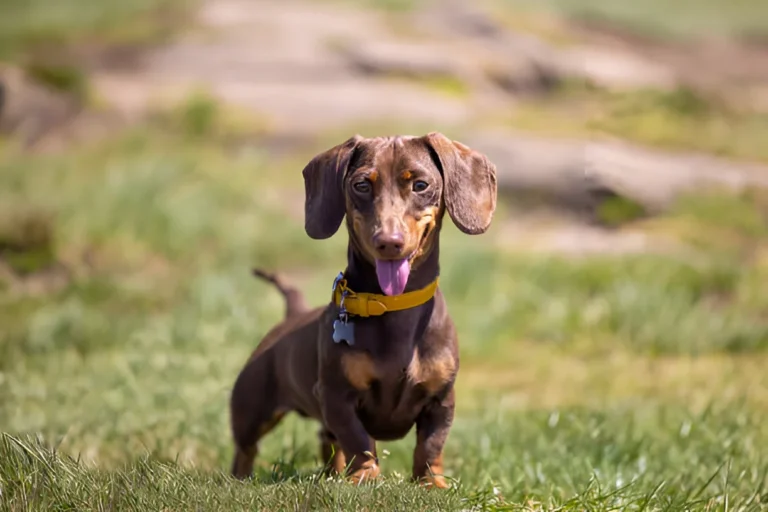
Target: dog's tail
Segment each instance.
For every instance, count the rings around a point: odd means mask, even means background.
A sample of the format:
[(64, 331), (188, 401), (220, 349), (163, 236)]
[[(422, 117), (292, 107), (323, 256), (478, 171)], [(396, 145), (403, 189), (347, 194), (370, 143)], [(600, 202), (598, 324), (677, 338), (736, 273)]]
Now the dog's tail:
[(257, 268), (252, 269), (253, 275), (266, 281), (274, 285), (283, 296), (286, 303), (285, 317), (288, 318), (304, 312), (309, 309), (302, 293), (295, 287), (285, 282), (280, 275)]

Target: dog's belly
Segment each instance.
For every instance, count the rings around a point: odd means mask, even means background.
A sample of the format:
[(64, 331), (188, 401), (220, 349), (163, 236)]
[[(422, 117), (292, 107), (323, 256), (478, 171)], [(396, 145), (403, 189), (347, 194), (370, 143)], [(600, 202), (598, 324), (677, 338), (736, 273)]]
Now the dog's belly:
[(383, 415), (377, 410), (375, 415), (367, 413), (364, 409), (357, 414), (366, 430), (371, 437), (377, 440), (384, 441), (389, 441), (401, 439), (407, 435), (413, 427), (415, 423), (415, 416), (403, 414), (398, 416)]
[(385, 441), (400, 439), (406, 436), (413, 427), (417, 418), (428, 399), (427, 394), (421, 386), (413, 386), (407, 385), (402, 381), (396, 384), (388, 386), (380, 381), (373, 384), (370, 390), (364, 397), (358, 410), (358, 415), (366, 430), (375, 439)]

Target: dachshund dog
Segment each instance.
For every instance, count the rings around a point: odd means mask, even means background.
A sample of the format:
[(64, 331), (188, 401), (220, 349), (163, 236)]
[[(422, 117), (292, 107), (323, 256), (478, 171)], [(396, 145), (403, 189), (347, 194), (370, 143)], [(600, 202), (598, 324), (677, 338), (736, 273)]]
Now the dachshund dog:
[(454, 386), (459, 367), (457, 334), (439, 286), (439, 236), (445, 210), (462, 233), (473, 235), (484, 233), (491, 223), (497, 200), (496, 168), (484, 155), (437, 132), (419, 137), (408, 136), (365, 138), (357, 135), (312, 159), (303, 170), (305, 189), (305, 230), (312, 239), (327, 239), (336, 233), (345, 217), (349, 239), (346, 270), (335, 278), (329, 304), (313, 309), (307, 307), (300, 292), (269, 272), (255, 270), (257, 275), (272, 282), (286, 297), (286, 318), (265, 335), (235, 381), (230, 401), (231, 425), (236, 450), (231, 472), (236, 478), (250, 477), (259, 442), (290, 411), (320, 421), (321, 453), (329, 471), (335, 471), (358, 483), (376, 478), (380, 472), (375, 442), (402, 439), (416, 425), (417, 439), (413, 456), (412, 479), (430, 487), (448, 488), (443, 472), (443, 450), (454, 417), (455, 399)]

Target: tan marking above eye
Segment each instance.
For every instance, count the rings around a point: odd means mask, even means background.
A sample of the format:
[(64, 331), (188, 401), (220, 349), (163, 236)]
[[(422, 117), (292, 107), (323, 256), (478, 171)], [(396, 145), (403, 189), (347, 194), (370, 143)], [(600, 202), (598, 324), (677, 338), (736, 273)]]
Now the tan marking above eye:
[(375, 183), (378, 179), (379, 178), (378, 171), (374, 170), (368, 174), (368, 179), (373, 183)]
[(401, 173), (401, 179), (405, 180), (409, 180), (412, 179), (413, 175), (411, 171), (403, 171), (405, 172)]

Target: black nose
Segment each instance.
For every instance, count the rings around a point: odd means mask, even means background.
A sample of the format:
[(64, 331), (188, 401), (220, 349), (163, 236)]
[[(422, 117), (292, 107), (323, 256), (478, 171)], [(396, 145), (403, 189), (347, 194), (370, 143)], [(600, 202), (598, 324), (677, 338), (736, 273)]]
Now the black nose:
[(400, 232), (397, 231), (393, 232), (376, 234), (373, 238), (374, 245), (382, 258), (396, 258), (400, 256), (402, 252), (404, 244), (404, 235)]

